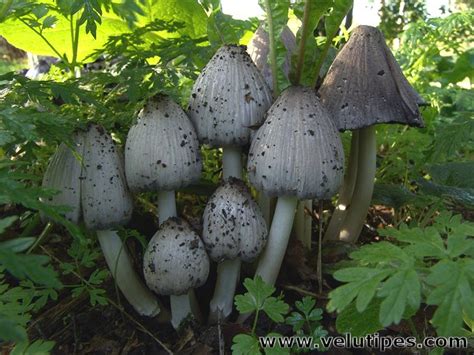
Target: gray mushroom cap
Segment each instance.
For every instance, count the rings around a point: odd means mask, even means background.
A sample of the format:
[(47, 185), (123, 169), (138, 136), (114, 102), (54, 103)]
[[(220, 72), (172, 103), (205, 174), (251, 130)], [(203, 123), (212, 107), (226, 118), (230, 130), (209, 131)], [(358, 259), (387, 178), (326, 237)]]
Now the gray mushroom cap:
[(84, 140), (84, 148), (83, 165), (81, 181), (81, 201), (84, 221), (87, 228), (95, 230), (108, 229), (126, 223), (131, 217), (133, 205), (131, 196), (127, 187), (121, 158), (110, 136), (103, 127), (96, 125), (90, 125)]
[(247, 145), (250, 141), (252, 132), (251, 128), (262, 124), (265, 113), (272, 103), (272, 97), (270, 89), (261, 74), (246, 51), (245, 46), (227, 45), (220, 48), (203, 70), (195, 82), (189, 104), (189, 115), (195, 127), (201, 142), (206, 143), (212, 146)]
[(49, 205), (58, 206), (67, 206), (71, 211), (65, 212), (64, 217), (74, 223), (78, 223), (81, 216), (80, 185), (81, 167), (81, 163), (79, 159), (83, 155), (84, 133), (75, 133), (73, 139), (74, 147), (68, 147), (65, 143), (60, 144), (44, 174), (42, 184), (43, 187), (59, 190), (59, 193), (49, 198), (41, 201)]
[(243, 261), (248, 262), (252, 262), (259, 255), (266, 243), (268, 229), (261, 211), (256, 203), (253, 199), (247, 186), (240, 179), (230, 178), (221, 185), (210, 198), (204, 211), (203, 220), (203, 241), (211, 259), (218, 262), (228, 259), (234, 259), (238, 257)]
[(161, 95), (150, 100), (138, 115), (138, 121), (129, 131), (126, 143), (125, 154), (125, 167), (128, 184), (132, 190), (142, 191), (147, 190), (160, 190), (171, 191), (190, 184), (199, 179), (202, 167), (200, 156), (199, 144), (196, 133), (190, 120), (178, 104), (168, 97)]
[(150, 241), (144, 255), (144, 276), (148, 287), (157, 293), (163, 295), (181, 295), (187, 293), (191, 288), (195, 288), (204, 284), (208, 276), (210, 262), (203, 243), (197, 234), (191, 229), (187, 223), (177, 217), (172, 217), (163, 223)]
[[(247, 47), (247, 51), (254, 62), (263, 75), (269, 87), (271, 88), (273, 84), (272, 74), (268, 59), (270, 50), (269, 37), (268, 33), (264, 29), (262, 25), (260, 25), (249, 42)], [(289, 27), (285, 26), (282, 31), (280, 37), (283, 44), (287, 52), (282, 68), (286, 77), (288, 77), (291, 67), (291, 58), (292, 54), (296, 48), (296, 40), (295, 36)]]
[(295, 196), (301, 199), (327, 199), (337, 192), (343, 178), (344, 156), (343, 149), (338, 131), (327, 112), (321, 104), (313, 89), (297, 86), (290, 87), (283, 92), (270, 109), (265, 123), (259, 128), (250, 148), (247, 169), (250, 182), (259, 190), (270, 196)]
[(335, 120), (339, 130), (349, 130), (358, 129), (380, 123), (398, 123), (420, 127), (424, 126), (418, 107), (425, 102), (407, 81), (393, 55), (386, 44), (382, 33), (376, 28), (369, 26), (359, 26), (353, 31), (349, 40), (338, 54), (332, 64), (320, 89), (321, 100)]

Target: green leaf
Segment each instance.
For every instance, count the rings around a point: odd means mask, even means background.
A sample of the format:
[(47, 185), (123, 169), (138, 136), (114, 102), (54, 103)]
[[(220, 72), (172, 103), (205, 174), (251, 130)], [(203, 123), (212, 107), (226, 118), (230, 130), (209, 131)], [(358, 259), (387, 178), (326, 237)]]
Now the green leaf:
[(441, 164), (434, 165), (430, 166), (428, 170), (434, 182), (444, 185), (457, 187), (464, 188), (474, 188), (474, 162), (470, 161), (464, 162), (453, 162)]
[(349, 333), (353, 336), (364, 336), (368, 334), (372, 334), (384, 328), (379, 320), (380, 305), (381, 299), (376, 299), (370, 303), (366, 309), (362, 312), (359, 312), (356, 307), (355, 302), (353, 302), (338, 315), (336, 321), (336, 328), (339, 334)]
[(54, 347), (56, 342), (52, 341), (37, 340), (30, 344), (26, 341), (16, 344), (10, 355), (27, 355), (31, 354), (40, 355), (45, 355), (49, 354)]
[(246, 33), (246, 32), (254, 30), (254, 24), (250, 21), (238, 20), (229, 15), (223, 13), (220, 8), (212, 12), (207, 21), (207, 36), (212, 45), (219, 46), (225, 44), (238, 44), (240, 40)]
[[(264, 351), (266, 355), (277, 355), (290, 354), (290, 349), (281, 347), (278, 341), (276, 341), (274, 347), (265, 347)], [(267, 337), (279, 338), (283, 336), (282, 335), (278, 333), (270, 332), (272, 333), (267, 334)]]
[(9, 341), (18, 342), (23, 341), (27, 339), (27, 335), (26, 330), (15, 322), (7, 318), (0, 314), (0, 338), (3, 341)]
[(37, 238), (35, 237), (18, 237), (20, 238), (16, 238), (6, 241), (0, 242), (0, 249), (8, 249), (12, 251), (14, 253), (18, 253), (26, 251), (30, 247), (33, 245)]
[(353, 0), (337, 0), (333, 2), (332, 9), (329, 15), (325, 19), (325, 25), (326, 33), (328, 37), (327, 41), (331, 41), (334, 36), (336, 35), (340, 25), (342, 21), (353, 4)]
[(416, 270), (410, 269), (408, 270), (402, 270), (396, 273), (384, 282), (377, 295), (384, 298), (384, 299), (381, 303), (379, 319), (382, 325), (387, 326), (393, 323), (398, 324), (402, 318), (407, 306), (408, 305), (415, 309), (418, 309), (421, 301), (421, 286)]
[(258, 310), (262, 310), (264, 306), (266, 299), (272, 295), (275, 290), (273, 286), (266, 284), (260, 276), (256, 276), (254, 280), (247, 278), (245, 279), (243, 284), (247, 291), (244, 295), (237, 295), (235, 298), (235, 302), (237, 309), (240, 313), (249, 313)]
[(231, 348), (232, 354), (239, 355), (246, 355), (261, 354), (258, 340), (256, 337), (246, 334), (239, 334), (233, 337), (233, 344)]
[(7, 217), (0, 219), (0, 234), (4, 233), (6, 229), (12, 225), (18, 218), (18, 216), (10, 216), (8, 217)]
[(287, 312), (288, 314), (289, 307), (290, 306), (283, 301), (274, 297), (270, 297), (265, 300), (265, 301), (263, 305), (263, 310), (274, 322), (279, 323), (283, 322), (284, 321), (284, 317), (283, 317)]

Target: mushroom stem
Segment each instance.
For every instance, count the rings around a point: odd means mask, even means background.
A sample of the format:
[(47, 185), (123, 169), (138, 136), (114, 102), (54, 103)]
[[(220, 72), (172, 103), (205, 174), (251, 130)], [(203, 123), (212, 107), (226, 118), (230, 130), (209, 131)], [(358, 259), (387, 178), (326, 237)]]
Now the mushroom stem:
[(295, 210), (297, 206), (297, 198), (293, 196), (284, 196), (278, 198), (277, 204), (268, 238), (267, 244), (259, 260), (256, 272), (256, 275), (260, 275), (265, 282), (273, 285), (275, 282), (277, 277), (286, 251), (295, 215)]
[(162, 223), (171, 217), (177, 216), (175, 197), (175, 191), (158, 191), (158, 215), (160, 223)]
[[(214, 292), (214, 295), (210, 303), (209, 323), (213, 324), (220, 319), (224, 319), (229, 316), (232, 311), (233, 303), (233, 298), (239, 277), (241, 262), (239, 258), (231, 260), (226, 260), (218, 264), (217, 269), (217, 273), (216, 288)], [(229, 297), (231, 293), (232, 297)]]
[(242, 177), (242, 169), (241, 152), (241, 148), (237, 146), (227, 146), (223, 148), (223, 156), (222, 160), (223, 168), (223, 175), (224, 179), (231, 177), (235, 177), (241, 179)]
[(126, 247), (122, 242), (116, 231), (110, 230), (97, 230), (97, 236), (107, 264), (117, 285), (127, 300), (139, 314), (152, 317), (160, 313), (160, 306), (156, 298), (143, 283), (137, 274), (133, 267), (131, 259)]
[[(288, 243), (292, 228), (298, 201), (296, 196), (283, 196), (278, 198), (274, 215), (266, 246), (259, 260), (255, 274), (255, 276), (261, 276), (266, 283), (273, 285), (275, 282), (282, 264)], [(248, 313), (239, 315), (237, 322), (242, 323), (251, 315)]]
[(331, 240), (338, 240), (340, 229), (346, 217), (356, 183), (359, 151), (359, 131), (353, 131), (352, 134), (350, 156), (348, 164), (348, 171), (345, 177), (343, 185), (339, 193), (339, 197), (334, 211), (324, 236), (324, 241)]
[(359, 145), (357, 175), (356, 181), (351, 201), (349, 205), (345, 219), (341, 226), (338, 237), (341, 241), (355, 242), (358, 238), (362, 229), (370, 204), (374, 187), (374, 183), (376, 168), (376, 140), (375, 127), (371, 126), (359, 130)]
[(270, 197), (265, 195), (261, 190), (258, 194), (258, 200), (257, 202), (263, 215), (265, 221), (268, 227), (270, 225), (271, 221), (271, 208), (272, 202)]
[(300, 240), (304, 247), (310, 250), (311, 248), (311, 237), (312, 223), (312, 219), (310, 215), (306, 214), (305, 209), (312, 210), (312, 200), (307, 200), (301, 201), (298, 204), (295, 220), (296, 218), (295, 225), (295, 233), (298, 240)]
[[(223, 319), (231, 313), (236, 286), (239, 279), (241, 260), (237, 258), (233, 260), (228, 260), (218, 264), (216, 285), (213, 296), (210, 302), (210, 309), (209, 322), (214, 322), (218, 320), (218, 312), (221, 310), (220, 319)], [(223, 148), (223, 175), (224, 179), (231, 177), (242, 179), (242, 169), (241, 148), (236, 146), (228, 146)]]
[(191, 314), (193, 313), (192, 310), (191, 300), (192, 296), (189, 291), (188, 293), (179, 296), (173, 295), (170, 296), (170, 302), (171, 312), (172, 316), (171, 321), (172, 326), (176, 329), (178, 329), (179, 325)]

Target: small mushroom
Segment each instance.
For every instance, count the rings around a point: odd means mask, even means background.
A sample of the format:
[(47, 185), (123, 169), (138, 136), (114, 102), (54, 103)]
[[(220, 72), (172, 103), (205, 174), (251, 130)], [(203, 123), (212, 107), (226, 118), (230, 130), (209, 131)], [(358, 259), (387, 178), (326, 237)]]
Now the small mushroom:
[(76, 223), (82, 218), (89, 229), (96, 230), (97, 236), (107, 264), (119, 288), (127, 300), (140, 315), (155, 316), (160, 312), (160, 307), (156, 298), (145, 286), (135, 271), (129, 253), (114, 228), (127, 222), (131, 215), (132, 209), (132, 200), (125, 182), (121, 160), (112, 139), (102, 127), (97, 125), (89, 125), (87, 132), (76, 132), (74, 139), (74, 152), (63, 144), (59, 147), (46, 171), (43, 181), (43, 186), (56, 189), (60, 191), (57, 197), (45, 203), (56, 205), (65, 205), (71, 207), (71, 212), (66, 212), (65, 217)]
[(188, 294), (192, 289), (203, 285), (208, 277), (210, 262), (203, 243), (199, 237), (185, 221), (175, 217), (171, 217), (161, 224), (159, 229), (151, 239), (144, 254), (144, 264), (143, 269), (146, 282), (150, 289), (161, 295), (169, 295), (170, 299), (172, 318), (171, 323), (177, 329), (183, 320), (191, 314), (191, 307), (190, 298)]
[(264, 125), (258, 130), (250, 148), (247, 169), (250, 182), (258, 189), (271, 196), (278, 196), (278, 201), (270, 230), (267, 244), (259, 260), (256, 272), (268, 283), (273, 284), (277, 277), (286, 250), (298, 199), (326, 199), (331, 197), (337, 190), (342, 181), (344, 162), (344, 154), (339, 134), (336, 127), (316, 95), (313, 89), (294, 85), (285, 90), (271, 107)]
[(130, 130), (127, 137), (125, 152), (125, 165), (127, 180), (131, 189), (135, 191), (158, 191), (158, 214), (161, 222), (176, 215), (175, 190), (188, 185), (199, 179), (201, 173), (202, 165), (197, 135), (189, 119), (181, 107), (170, 98), (163, 95), (158, 95), (150, 100), (140, 112), (136, 123)]
[(203, 220), (203, 241), (210, 257), (214, 261), (218, 262), (218, 278), (216, 282), (215, 295), (210, 304), (210, 321), (215, 322), (228, 316), (232, 312), (233, 298), (239, 274), (240, 263), (232, 263), (236, 258), (245, 262), (251, 262), (257, 258), (265, 245), (268, 232), (266, 223), (258, 206), (252, 197), (248, 188), (241, 180), (234, 178), (229, 178), (219, 187), (210, 198), (204, 211)]
[(382, 33), (376, 28), (369, 26), (360, 26), (353, 30), (350, 38), (335, 58), (320, 89), (321, 100), (335, 121), (339, 130), (353, 130), (351, 152), (346, 180), (340, 194), (338, 203), (325, 236), (326, 240), (339, 239), (352, 242), (356, 241), (361, 231), (370, 203), (373, 190), (376, 166), (376, 157), (375, 124), (384, 123), (397, 123), (422, 128), (423, 123), (418, 106), (425, 103), (408, 82), (390, 50), (386, 44)]

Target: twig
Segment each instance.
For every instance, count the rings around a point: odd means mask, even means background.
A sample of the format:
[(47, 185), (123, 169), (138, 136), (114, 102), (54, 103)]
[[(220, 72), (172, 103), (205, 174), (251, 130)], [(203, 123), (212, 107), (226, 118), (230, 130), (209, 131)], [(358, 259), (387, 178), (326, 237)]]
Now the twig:
[(295, 78), (296, 84), (299, 84), (300, 82), (303, 70), (304, 62), (305, 49), (306, 43), (306, 38), (308, 34), (309, 28), (309, 17), (311, 9), (311, 1), (306, 0), (304, 10), (303, 20), (302, 27), (301, 35), (298, 52), (298, 59), (295, 74)]
[(323, 285), (322, 266), (322, 233), (323, 221), (322, 217), (323, 211), (323, 201), (319, 201), (319, 216), (318, 245), (317, 267), (317, 275), (319, 291), (320, 295), (322, 292)]
[(328, 297), (322, 294), (315, 293), (307, 290), (305, 290), (296, 286), (290, 285), (282, 285), (283, 288), (288, 290), (295, 291), (301, 294), (311, 296), (315, 298), (322, 299), (328, 299)]

